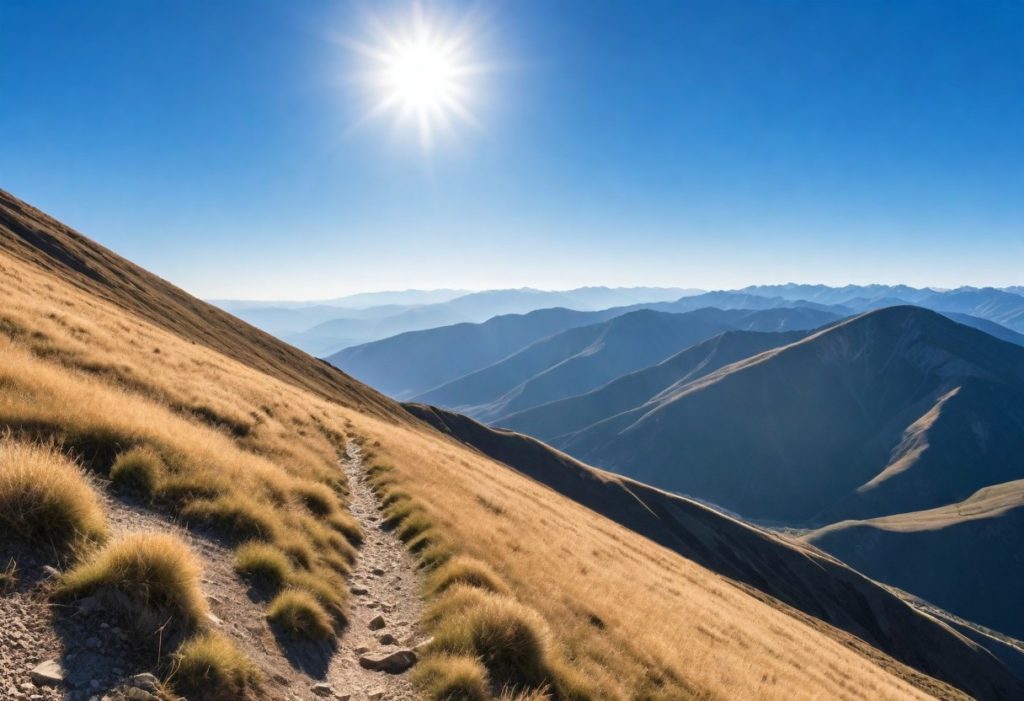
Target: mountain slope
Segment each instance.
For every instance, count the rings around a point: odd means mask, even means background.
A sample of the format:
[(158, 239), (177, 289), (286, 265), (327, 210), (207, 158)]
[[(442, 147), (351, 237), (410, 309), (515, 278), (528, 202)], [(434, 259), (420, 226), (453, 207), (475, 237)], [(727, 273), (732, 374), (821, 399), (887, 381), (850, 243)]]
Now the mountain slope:
[(417, 401), (426, 401), (454, 407), (467, 407), (488, 403), (469, 413), (494, 418), (515, 410), (517, 406), (528, 406), (588, 390), (624, 372), (659, 360), (669, 353), (724, 330), (726, 326), (718, 317), (723, 315), (718, 310), (681, 315), (641, 310), (622, 315), (605, 322), (569, 330), (539, 341), (498, 363), (417, 397)]
[[(489, 428), (466, 417), (432, 407), (409, 404), (406, 408), (441, 430), (604, 515), (721, 574), (774, 597), (788, 605), (868, 641), (896, 658), (967, 689), (968, 682), (959, 676), (955, 657), (963, 652), (963, 640), (946, 627), (910, 608), (887, 590), (837, 562), (782, 538), (746, 525), (695, 502), (587, 466), (526, 436)], [(924, 659), (911, 641), (928, 645), (943, 660), (934, 666), (935, 659)]]
[(846, 521), (809, 533), (805, 540), (831, 553), (878, 580), (895, 585), (959, 615), (1024, 640), (1024, 610), (1020, 605), (1020, 593), (1024, 588), (1024, 557), (1020, 549), (1020, 537), (1024, 530), (1024, 479), (981, 489), (963, 501), (933, 509), (861, 521)]
[(616, 415), (643, 405), (662, 392), (670, 391), (673, 386), (689, 382), (735, 362), (773, 348), (793, 342), (805, 336), (807, 332), (795, 331), (778, 333), (743, 331), (727, 331), (683, 350), (657, 364), (622, 376), (590, 392), (541, 405), (503, 417), (500, 422), (503, 427), (549, 441), (585, 428)]
[(261, 372), (350, 406), (373, 411), (383, 416), (400, 417), (395, 404), (327, 364), (316, 360), (213, 306), (192, 297), (180, 289), (120, 257), (4, 191), (0, 189), (0, 251), (54, 275), (87, 293), (114, 304), (168, 331), (239, 361)]
[(483, 420), (499, 421), (505, 416), (553, 401), (587, 392), (625, 374), (659, 361), (679, 350), (729, 329), (781, 329), (819, 326), (838, 318), (832, 313), (806, 309), (777, 309), (761, 311), (727, 310), (706, 308), (679, 314), (642, 310), (626, 313), (602, 323), (574, 329), (541, 340), (500, 362), (418, 396), (414, 400), (458, 409)]
[[(1004, 482), (1020, 469), (1002, 458), (1024, 448), (1024, 433), (1014, 432), (1024, 412), (1024, 350), (920, 308), (892, 307), (862, 315), (817, 333), (801, 341), (734, 364), (658, 398), (654, 402), (558, 440), (558, 446), (581, 458), (664, 488), (708, 499), (746, 516), (792, 523), (825, 523), (853, 515), (864, 517), (922, 509), (963, 499), (996, 475)], [(979, 433), (955, 455), (973, 465), (970, 471), (946, 465), (944, 477), (930, 480), (933, 488), (917, 493), (913, 487), (927, 481), (925, 465), (942, 463), (941, 455), (924, 449), (954, 432)], [(951, 422), (935, 422), (943, 397), (953, 400)], [(964, 424), (977, 419), (982, 425)]]
[(1020, 346), (1024, 346), (1024, 334), (1012, 330), (996, 322), (967, 314), (956, 312), (940, 312), (945, 316), (957, 322), (985, 332), (1001, 340), (1009, 342)]

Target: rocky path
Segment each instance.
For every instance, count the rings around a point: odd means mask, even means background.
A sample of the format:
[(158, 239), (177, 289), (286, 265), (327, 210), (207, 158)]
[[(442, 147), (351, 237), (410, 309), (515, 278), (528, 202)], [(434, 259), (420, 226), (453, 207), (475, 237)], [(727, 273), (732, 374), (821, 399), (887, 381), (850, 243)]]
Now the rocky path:
[[(417, 626), (422, 613), (419, 572), (398, 538), (380, 529), (380, 507), (366, 479), (358, 446), (351, 444), (342, 465), (350, 479), (350, 508), (364, 529), (366, 538), (349, 581), (352, 590), (350, 622), (335, 647), (284, 648), (265, 620), (265, 603), (255, 599), (233, 570), (234, 553), (213, 537), (185, 528), (147, 505), (114, 497), (105, 489), (101, 489), (113, 535), (152, 531), (174, 533), (188, 543), (203, 563), (203, 588), (211, 607), (211, 625), (228, 635), (264, 672), (268, 699), (302, 701), (325, 698), (337, 701), (414, 701), (418, 698), (405, 672), (394, 674), (368, 667), (396, 665), (403, 668), (416, 656), (412, 649), (423, 639)], [(88, 604), (53, 608), (45, 594), (48, 576), (44, 563), (24, 548), (0, 547), (0, 571), (11, 557), (19, 562), (18, 584), (0, 592), (0, 700), (21, 699), (84, 701), (125, 698), (125, 683), (136, 675), (154, 671), (156, 657), (132, 644), (131, 636), (104, 612)], [(32, 671), (49, 660), (58, 664), (61, 678), (48, 683)], [(146, 698), (135, 689), (131, 699)]]
[(423, 610), (420, 574), (413, 559), (396, 535), (381, 529), (381, 513), (379, 503), (367, 479), (359, 446), (350, 441), (342, 465), (348, 477), (350, 490), (349, 508), (363, 528), (365, 539), (351, 577), (351, 602), (350, 623), (341, 640), (341, 650), (351, 650), (354, 654), (335, 655), (328, 672), (328, 680), (333, 688), (348, 690), (353, 700), (382, 698), (386, 701), (413, 701), (420, 698), (408, 680), (408, 672), (392, 674), (366, 669), (360, 661), (402, 656), (425, 639), (418, 626)]

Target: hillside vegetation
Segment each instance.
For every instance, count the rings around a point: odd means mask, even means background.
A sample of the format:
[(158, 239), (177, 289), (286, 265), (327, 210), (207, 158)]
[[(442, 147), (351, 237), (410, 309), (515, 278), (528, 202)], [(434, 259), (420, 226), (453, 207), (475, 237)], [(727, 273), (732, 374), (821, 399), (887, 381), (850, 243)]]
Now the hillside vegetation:
[[(958, 696), (956, 691), (896, 664), (879, 666), (871, 649), (852, 649), (830, 631), (607, 519), (426, 426), (371, 389), (192, 298), (4, 194), (0, 219), (0, 425), (8, 432), (0, 468), (7, 475), (22, 454), (51, 450), (44, 463), (66, 461), (63, 475), (94, 494), (114, 532), (109, 534), (84, 498), (82, 540), (49, 561), (61, 569), (48, 592), (58, 602), (56, 631), (70, 630), (62, 606), (95, 604), (120, 616), (148, 664), (165, 682), (167, 692), (198, 698), (283, 697), (285, 689), (312, 699), (309, 689), (333, 670), (290, 655), (295, 636), (335, 639), (317, 644), (318, 660), (350, 655), (357, 642), (346, 634), (346, 578), (370, 521), (359, 524), (347, 508), (351, 486), (338, 460), (360, 444), (384, 507), (384, 525), (408, 543), (427, 571), (451, 563), (427, 579), (424, 627), (435, 635), (416, 674), (420, 690), (438, 700), (461, 687), (486, 700), (516, 684), (528, 699), (562, 699), (815, 698), (884, 699)], [(272, 621), (245, 620), (274, 631), (252, 639), (235, 623), (206, 615), (216, 604), (205, 588), (215, 581), (232, 592), (253, 569), (275, 572), (284, 588), (249, 603)], [(30, 544), (32, 531), (4, 528), (4, 548), (16, 538)], [(134, 523), (153, 524), (166, 533), (158, 537)]]

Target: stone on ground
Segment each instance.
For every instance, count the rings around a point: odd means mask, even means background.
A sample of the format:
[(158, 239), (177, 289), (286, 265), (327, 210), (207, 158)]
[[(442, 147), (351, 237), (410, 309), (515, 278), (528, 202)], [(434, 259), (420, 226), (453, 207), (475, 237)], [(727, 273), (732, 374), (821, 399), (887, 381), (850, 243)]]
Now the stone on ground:
[(360, 665), (367, 669), (386, 672), (392, 674), (401, 674), (417, 663), (417, 655), (411, 650), (403, 649), (388, 653), (363, 655), (359, 659)]
[(63, 683), (64, 675), (63, 670), (58, 662), (54, 660), (48, 660), (41, 663), (31, 670), (30, 677), (33, 683), (38, 686), (57, 686)]

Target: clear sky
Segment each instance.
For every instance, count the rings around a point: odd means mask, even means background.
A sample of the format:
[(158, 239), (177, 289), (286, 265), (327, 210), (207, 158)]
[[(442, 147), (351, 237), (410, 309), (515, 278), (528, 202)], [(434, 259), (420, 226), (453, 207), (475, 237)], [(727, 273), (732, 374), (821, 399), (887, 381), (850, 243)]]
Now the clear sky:
[(1017, 0), (713, 0), (699, 1), (505, 0), (499, 3), (427, 3), (421, 10), (432, 26), (449, 29), (468, 18), (472, 31), (465, 61), (487, 69), (467, 77), (473, 123), (457, 119), (425, 149), (414, 126), (389, 114), (362, 120), (377, 94), (362, 81), (368, 62), (353, 44), (379, 42), (370, 13), (386, 29), (408, 25), (412, 3), (275, 0), (0, 0), (0, 185), (199, 296), (224, 298), (326, 298), (357, 291), (417, 287), (570, 287), (591, 284), (725, 288), (768, 282), (894, 282), (939, 286), (1024, 284), (1024, 3)]

